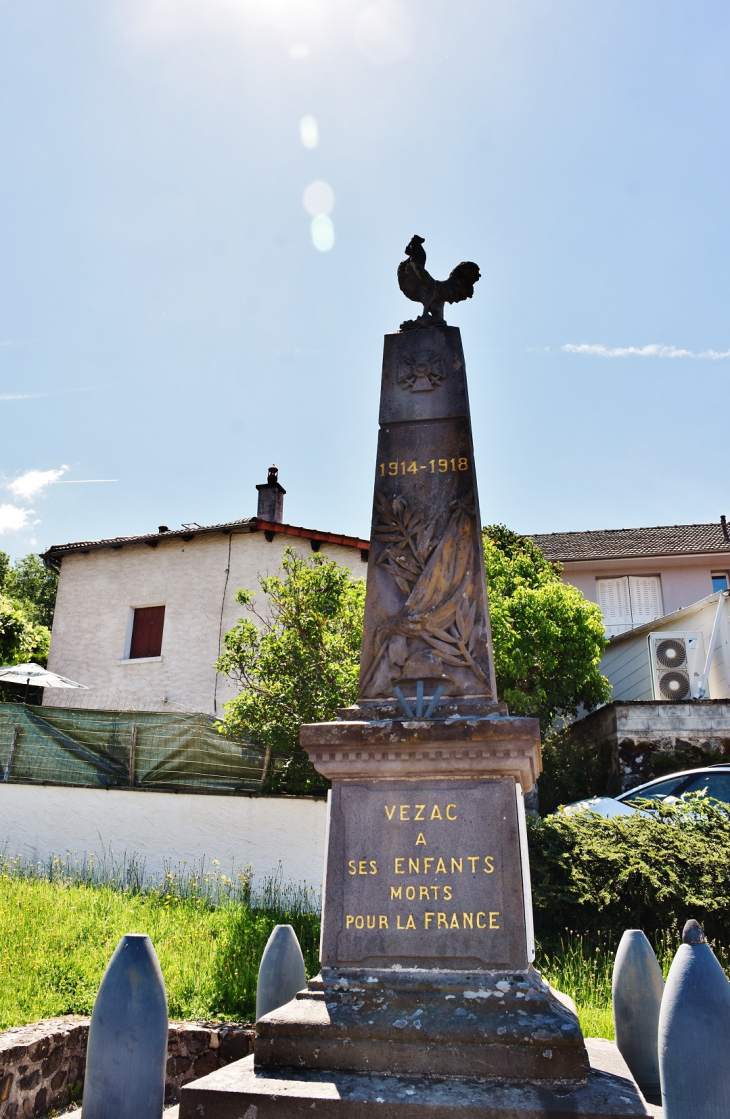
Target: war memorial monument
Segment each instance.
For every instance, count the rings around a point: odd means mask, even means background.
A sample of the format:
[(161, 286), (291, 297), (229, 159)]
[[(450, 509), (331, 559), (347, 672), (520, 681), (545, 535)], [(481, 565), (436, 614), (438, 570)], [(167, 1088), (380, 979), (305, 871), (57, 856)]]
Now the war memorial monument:
[(411, 1119), (529, 1119), (580, 1115), (604, 1119), (648, 1115), (643, 1099), (610, 1042), (585, 1043), (571, 1000), (550, 988), (533, 967), (534, 945), (523, 797), (532, 790), (541, 767), (539, 724), (535, 719), (511, 717), (496, 693), (465, 364), (460, 332), (443, 321), (443, 304), (469, 298), (480, 273), (475, 263), (463, 262), (441, 283), (427, 274), (422, 239), (415, 237), (397, 274), (402, 291), (423, 305), (423, 314), (385, 337), (371, 537), (358, 701), (332, 722), (302, 727), (301, 740), (317, 770), (331, 779), (320, 973), (289, 1003), (258, 1019), (254, 1054), (189, 1085), (182, 1093), (180, 1119), (317, 1119)]

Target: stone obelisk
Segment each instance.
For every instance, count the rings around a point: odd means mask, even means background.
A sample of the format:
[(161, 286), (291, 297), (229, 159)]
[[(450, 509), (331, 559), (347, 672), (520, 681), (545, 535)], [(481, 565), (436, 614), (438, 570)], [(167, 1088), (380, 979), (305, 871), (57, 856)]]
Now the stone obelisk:
[(538, 721), (510, 716), (496, 694), (465, 364), (459, 330), (443, 323), (443, 301), (467, 299), (479, 274), (475, 264), (461, 264), (440, 287), (425, 271), (425, 254), (415, 237), (399, 273), (402, 289), (424, 303), (424, 314), (385, 339), (359, 699), (333, 722), (303, 726), (300, 739), (316, 769), (331, 779), (320, 972), (292, 1001), (257, 1021), (254, 1057), (207, 1077), (184, 1091), (181, 1117), (282, 1119), (322, 1111), (349, 1119), (374, 1113), (389, 1118), (431, 1108), (434, 1116), (629, 1115), (646, 1115), (634, 1088), (624, 1087), (622, 1104), (606, 1077), (596, 1084), (576, 1014), (568, 999), (553, 992), (532, 966), (534, 947), (523, 796), (532, 789), (541, 767)]

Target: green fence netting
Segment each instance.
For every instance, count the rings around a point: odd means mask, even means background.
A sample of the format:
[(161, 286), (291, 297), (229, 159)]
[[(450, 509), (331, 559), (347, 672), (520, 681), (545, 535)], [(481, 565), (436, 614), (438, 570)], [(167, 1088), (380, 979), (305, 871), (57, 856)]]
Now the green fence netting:
[(215, 719), (203, 714), (196, 714), (54, 708), (17, 703), (0, 703), (0, 782), (65, 785), (104, 788), (135, 788), (160, 791), (237, 794), (259, 790), (263, 769), (265, 751), (250, 743), (225, 737), (217, 731)]

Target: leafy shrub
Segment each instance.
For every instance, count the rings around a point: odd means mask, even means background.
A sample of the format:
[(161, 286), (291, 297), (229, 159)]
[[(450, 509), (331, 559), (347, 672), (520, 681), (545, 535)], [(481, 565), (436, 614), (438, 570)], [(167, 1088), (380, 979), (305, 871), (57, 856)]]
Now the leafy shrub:
[(621, 935), (626, 928), (640, 928), (649, 936), (657, 937), (665, 930), (682, 926), (690, 916), (702, 922), (708, 936), (727, 942), (730, 923), (730, 811), (726, 805), (694, 795), (673, 806), (642, 802), (646, 812), (606, 819), (590, 813), (529, 819), (528, 830), (534, 908), (537, 934), (548, 937), (569, 930), (587, 934)]

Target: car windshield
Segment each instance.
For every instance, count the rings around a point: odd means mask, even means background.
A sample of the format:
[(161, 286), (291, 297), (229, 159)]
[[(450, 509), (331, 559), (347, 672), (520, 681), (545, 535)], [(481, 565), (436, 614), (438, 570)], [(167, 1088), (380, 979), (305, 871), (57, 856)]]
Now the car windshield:
[(637, 800), (642, 799), (652, 799), (663, 800), (668, 796), (673, 795), (677, 795), (677, 791), (687, 780), (687, 773), (657, 782), (641, 790), (635, 791), (620, 798), (623, 803), (632, 803)]
[(719, 771), (712, 773), (705, 772), (692, 779), (682, 791), (684, 793), (703, 793), (707, 796), (730, 804), (730, 772)]

